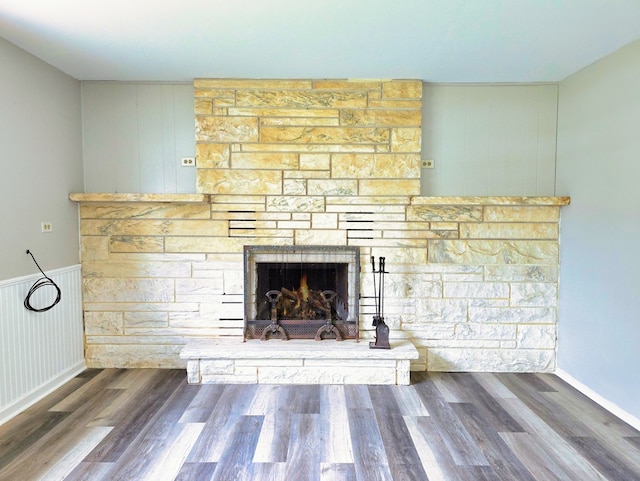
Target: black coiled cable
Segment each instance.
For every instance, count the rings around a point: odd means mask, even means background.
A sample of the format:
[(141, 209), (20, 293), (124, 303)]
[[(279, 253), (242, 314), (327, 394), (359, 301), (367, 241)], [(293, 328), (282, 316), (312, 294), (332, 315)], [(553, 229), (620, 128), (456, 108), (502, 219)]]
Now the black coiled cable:
[[(30, 289), (23, 303), (25, 308), (30, 311), (37, 312), (44, 312), (51, 309), (61, 301), (61, 290), (57, 284), (52, 279), (48, 277), (40, 267), (32, 253), (28, 250), (25, 252), (30, 255), (38, 268), (44, 277), (37, 280)], [(56, 298), (51, 305), (40, 308), (36, 308), (32, 306), (30, 300), (32, 295), (39, 289), (46, 286), (51, 286), (55, 288), (57, 292)]]

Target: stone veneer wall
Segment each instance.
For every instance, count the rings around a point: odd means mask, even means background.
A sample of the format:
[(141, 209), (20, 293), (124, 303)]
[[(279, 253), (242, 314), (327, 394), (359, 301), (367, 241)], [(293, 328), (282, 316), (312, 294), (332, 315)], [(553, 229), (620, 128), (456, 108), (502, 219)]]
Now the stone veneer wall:
[(227, 336), (241, 338), (243, 323), (243, 245), (248, 244), (344, 244), (361, 246), (362, 264), (361, 336), (371, 338), (372, 298), (369, 256), (385, 256), (387, 261), (385, 316), (393, 338), (410, 338), (422, 356), (411, 368), (435, 370), (547, 371), (555, 368), (557, 320), (559, 206), (569, 202), (563, 198), (441, 198), (394, 196), (386, 198), (326, 196), (315, 207), (273, 204), (264, 196), (201, 196), (199, 202), (183, 202), (178, 195), (173, 202), (156, 202), (170, 196), (143, 196), (143, 201), (126, 195), (79, 194), (71, 197), (80, 202), (84, 308), (87, 364), (93, 367), (121, 367), (182, 366), (177, 353), (192, 338)]
[(308, 212), (317, 211), (326, 195), (355, 196), (402, 195), (420, 195), (421, 109), (422, 83), (418, 81), (260, 80), (229, 80), (201, 79), (194, 82), (196, 123), (197, 189), (201, 193), (242, 195), (249, 194), (269, 195), (269, 204), (309, 206)]
[(369, 256), (387, 258), (385, 316), (393, 338), (409, 338), (420, 351), (420, 359), (412, 364), (412, 369), (488, 371), (551, 371), (555, 366), (557, 319), (559, 210), (567, 198), (441, 198), (419, 197), (421, 81), (309, 81), (195, 80), (195, 93), (198, 195), (74, 194), (71, 198), (80, 202), (83, 285), (87, 364), (93, 367), (182, 367), (177, 353), (190, 338), (243, 336), (243, 245), (352, 245), (361, 247), (361, 337), (372, 338), (373, 292)]

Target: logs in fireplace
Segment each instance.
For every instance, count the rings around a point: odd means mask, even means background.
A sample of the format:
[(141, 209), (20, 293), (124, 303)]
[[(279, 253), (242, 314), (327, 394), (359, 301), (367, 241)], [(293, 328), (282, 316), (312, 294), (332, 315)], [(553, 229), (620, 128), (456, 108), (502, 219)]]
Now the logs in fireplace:
[(359, 261), (359, 249), (355, 247), (317, 246), (245, 246), (245, 339), (317, 339), (358, 339)]

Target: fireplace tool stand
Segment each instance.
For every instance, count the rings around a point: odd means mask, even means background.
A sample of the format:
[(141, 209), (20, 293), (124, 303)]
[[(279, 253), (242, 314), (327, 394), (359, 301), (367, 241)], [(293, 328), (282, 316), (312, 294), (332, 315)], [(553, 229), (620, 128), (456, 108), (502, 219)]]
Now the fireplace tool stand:
[[(384, 275), (387, 273), (385, 269), (385, 257), (379, 257), (379, 268), (376, 272), (375, 263), (375, 259), (372, 255), (371, 259), (374, 284), (374, 298), (376, 310), (373, 320), (373, 324), (376, 328), (376, 338), (375, 342), (370, 342), (369, 345), (370, 349), (390, 349), (389, 338), (389, 327), (385, 324), (383, 315), (384, 303)], [(376, 274), (378, 274), (378, 285), (376, 291)]]
[(325, 316), (326, 322), (323, 326), (319, 328), (316, 334), (314, 339), (321, 342), (323, 334), (327, 334), (334, 333), (336, 337), (336, 341), (342, 341), (343, 339), (341, 334), (337, 327), (333, 324), (332, 319), (331, 310), (331, 306), (337, 296), (337, 293), (331, 290), (326, 290), (321, 293), (326, 305), (325, 310)]
[(260, 338), (261, 341), (267, 341), (268, 335), (272, 335), (279, 331), (281, 335), (281, 340), (285, 341), (289, 339), (287, 334), (283, 327), (278, 323), (277, 310), (277, 304), (282, 296), (281, 291), (275, 290), (270, 290), (264, 295), (268, 298), (271, 305), (271, 323), (264, 329)]

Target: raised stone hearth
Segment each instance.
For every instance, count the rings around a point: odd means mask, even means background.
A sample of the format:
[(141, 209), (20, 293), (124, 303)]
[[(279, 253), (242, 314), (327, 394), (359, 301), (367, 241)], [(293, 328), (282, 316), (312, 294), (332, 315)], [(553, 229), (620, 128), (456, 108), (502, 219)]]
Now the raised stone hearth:
[(392, 348), (388, 350), (370, 349), (368, 342), (299, 340), (293, 341), (265, 341), (252, 340), (245, 342), (225, 340), (203, 340), (191, 341), (180, 353), (181, 359), (186, 360), (189, 384), (228, 383), (292, 384), (361, 384), (408, 385), (410, 381), (410, 361), (418, 359), (419, 353), (410, 341), (396, 341), (391, 343)]

